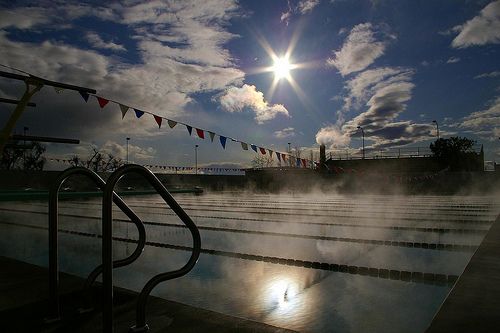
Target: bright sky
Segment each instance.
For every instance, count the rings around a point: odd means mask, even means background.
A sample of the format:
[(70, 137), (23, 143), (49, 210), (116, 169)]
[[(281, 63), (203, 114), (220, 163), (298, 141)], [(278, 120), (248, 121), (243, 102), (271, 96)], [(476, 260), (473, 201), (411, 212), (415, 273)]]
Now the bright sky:
[[(364, 128), (367, 147), (377, 148), (409, 146), (427, 147), (436, 136), (434, 120), (439, 124), (441, 138), (453, 135), (467, 136), (485, 145), (486, 160), (500, 160), (500, 1), (470, 0), (413, 1), (409, 0), (363, 0), (237, 1), (233, 0), (92, 2), (50, 1), (5, 1), (0, 9), (0, 63), (46, 78), (96, 89), (98, 94), (129, 106), (270, 149), (286, 152), (288, 143), (308, 151), (323, 143), (332, 149), (347, 147), (357, 151), (362, 143), (357, 125)], [(92, 145), (125, 158), (126, 137), (130, 137), (130, 160), (148, 164), (193, 165), (195, 144), (199, 144), (198, 157), (201, 166), (248, 166), (255, 152), (242, 150), (239, 143), (229, 141), (223, 150), (217, 140), (201, 140), (181, 126), (171, 129), (165, 123), (160, 130), (151, 115), (137, 118), (130, 110), (123, 119), (118, 105), (111, 103), (101, 110), (93, 98), (86, 104), (77, 92), (56, 93), (51, 87), (44, 87), (33, 99), (38, 107), (28, 109), (18, 123), (17, 132), (29, 126), (29, 134), (76, 138), (83, 142), (80, 146), (49, 145), (47, 155), (66, 159), (76, 153), (86, 155)], [(24, 85), (0, 78), (0, 97), (20, 98)], [(12, 107), (3, 103), (0, 121), (3, 125)]]

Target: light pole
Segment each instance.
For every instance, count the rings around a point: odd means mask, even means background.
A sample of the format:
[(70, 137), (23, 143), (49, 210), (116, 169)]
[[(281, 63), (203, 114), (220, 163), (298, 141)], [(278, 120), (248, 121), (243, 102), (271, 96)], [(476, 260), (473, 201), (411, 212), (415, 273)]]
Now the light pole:
[(431, 121), (436, 124), (437, 135), (438, 141), (440, 138), (439, 129), (438, 122), (435, 120)]
[(291, 144), (289, 141), (288, 145), (288, 149), (289, 161), (289, 165), (291, 168), (292, 164), (292, 161), (290, 157), (291, 157)]
[(196, 143), (195, 148), (195, 173), (197, 176), (197, 152), (198, 146)]
[(26, 134), (29, 129), (28, 127), (24, 126), (23, 131), (24, 140), (23, 141), (24, 145), (23, 150), (23, 168), (25, 171), (26, 167)]
[(129, 164), (129, 147), (128, 149), (130, 137), (126, 137), (126, 164)]
[(361, 126), (357, 126), (357, 128), (361, 130), (362, 134), (362, 148), (363, 146), (362, 155), (362, 159), (365, 159), (365, 152), (364, 137), (364, 130)]

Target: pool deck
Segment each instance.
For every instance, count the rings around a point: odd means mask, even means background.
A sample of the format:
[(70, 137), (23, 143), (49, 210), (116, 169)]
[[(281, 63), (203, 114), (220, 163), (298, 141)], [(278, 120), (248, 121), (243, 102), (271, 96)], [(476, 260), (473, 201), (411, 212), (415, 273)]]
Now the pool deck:
[[(43, 320), (47, 313), (48, 295), (48, 272), (46, 268), (14, 260), (0, 256), (0, 332), (102, 332), (102, 318), (98, 307), (95, 311), (82, 315), (78, 315), (76, 310), (81, 306), (81, 289), (83, 285), (83, 279), (72, 275), (62, 273), (60, 277), (62, 320), (54, 324), (46, 325)], [(150, 328), (149, 332), (173, 332), (186, 333), (203, 332), (284, 333), (295, 332), (290, 330), (284, 329), (249, 320), (230, 316), (211, 311), (193, 307), (187, 305), (150, 296), (148, 300), (146, 318)], [(137, 299), (137, 293), (116, 287), (115, 292), (114, 320), (115, 332), (127, 332), (134, 323), (135, 317), (135, 306)], [(98, 299), (100, 291), (95, 287), (94, 297)]]
[(426, 332), (430, 333), (465, 332), (500, 332), (500, 215), (491, 227), (486, 236), (466, 267), (463, 273), (458, 280), (439, 310)]

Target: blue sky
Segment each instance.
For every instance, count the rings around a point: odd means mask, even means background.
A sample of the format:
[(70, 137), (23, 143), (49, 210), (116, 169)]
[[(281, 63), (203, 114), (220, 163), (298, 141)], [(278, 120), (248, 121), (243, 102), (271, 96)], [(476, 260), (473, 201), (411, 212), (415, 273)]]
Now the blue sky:
[[(208, 1), (128, 1), (122, 2), (18, 1), (0, 2), (0, 63), (49, 79), (95, 88), (99, 95), (139, 109), (277, 151), (286, 152), (288, 141), (307, 157), (324, 142), (330, 150), (350, 149), (352, 154), (360, 153), (359, 124), (364, 128), (367, 147), (378, 149), (417, 146), (427, 147), (437, 134), (432, 120), (438, 120), (441, 137), (457, 135), (470, 137), (485, 145), (486, 160), (499, 160), (500, 114), (500, 1), (307, 0), (297, 1), (255, 1), (212, 0)], [(158, 128), (151, 115), (137, 119), (130, 110), (122, 121), (119, 106), (111, 103), (102, 110), (92, 97), (87, 104), (76, 92), (57, 93), (45, 86), (33, 99), (38, 106), (25, 112), (17, 127), (18, 133), (27, 125), (31, 134), (76, 138), (83, 142), (80, 146), (49, 145), (47, 154), (56, 158), (66, 158), (75, 154), (86, 155), (93, 146), (125, 158), (125, 138), (130, 137), (130, 160), (146, 164), (193, 165), (194, 144), (199, 144), (199, 162), (206, 166), (248, 166), (255, 153), (243, 150), (238, 142), (229, 142), (224, 150), (217, 142), (190, 136), (184, 126)], [(288, 77), (277, 81), (269, 67), (273, 65), (272, 53), (281, 58), (288, 52), (293, 67)], [(24, 86), (1, 79), (0, 92), (1, 97), (20, 98)], [(8, 112), (1, 112), (0, 121), (5, 122)]]

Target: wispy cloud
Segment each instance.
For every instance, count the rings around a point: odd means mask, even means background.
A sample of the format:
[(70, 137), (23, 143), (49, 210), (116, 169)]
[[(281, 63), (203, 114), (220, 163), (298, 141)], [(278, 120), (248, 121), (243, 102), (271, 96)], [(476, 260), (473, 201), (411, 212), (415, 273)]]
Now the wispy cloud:
[(460, 62), (461, 59), (458, 57), (450, 57), (446, 62), (446, 63), (451, 64)]
[(46, 24), (52, 21), (50, 14), (47, 9), (36, 7), (21, 8), (5, 9), (0, 11), (0, 29), (9, 28), (15, 28), (23, 30), (33, 28), (37, 26)]
[[(327, 59), (327, 65), (329, 65), (337, 68), (341, 74), (343, 76), (363, 70), (375, 62), (375, 60), (384, 54), (388, 41), (388, 35), (382, 32), (375, 31), (375, 27), (370, 23), (363, 23), (353, 27), (340, 50), (334, 52), (334, 56)], [(380, 34), (380, 38), (376, 37)]]
[(478, 15), (461, 25), (452, 28), (453, 31), (459, 34), (452, 40), (452, 46), (455, 48), (463, 48), (478, 45), (483, 45), (492, 43), (495, 44), (500, 43), (500, 0), (498, 0), (490, 3), (482, 9)]
[(494, 71), (487, 73), (483, 73), (474, 77), (474, 79), (487, 78), (492, 78), (499, 77), (500, 75), (500, 71)]
[[(182, 1), (171, 5), (161, 2), (150, 2), (140, 5), (113, 4), (92, 7), (87, 5), (66, 5), (50, 9), (34, 7), (19, 7), (11, 12), (13, 22), (21, 22), (25, 9), (33, 19), (29, 22), (20, 24), (27, 29), (35, 30), (43, 37), (44, 29), (53, 30), (53, 26), (64, 24), (71, 26), (72, 20), (84, 17), (112, 22), (131, 34), (126, 41), (135, 43), (134, 52), (138, 50), (138, 62), (121, 64), (117, 58), (99, 53), (102, 48), (119, 50), (125, 58), (131, 50), (122, 50), (124, 42), (118, 38), (112, 41), (115, 45), (105, 42), (96, 32), (85, 36), (96, 45), (96, 49), (87, 49), (76, 43), (64, 42), (48, 38), (39, 42), (25, 42), (16, 40), (5, 30), (13, 26), (10, 21), (0, 20), (5, 29), (0, 31), (0, 57), (4, 64), (29, 71), (36, 75), (59, 81), (95, 88), (103, 95), (138, 108), (151, 111), (164, 116), (185, 116), (184, 108), (187, 104), (194, 102), (193, 95), (202, 92), (219, 92), (231, 86), (242, 84), (244, 74), (233, 62), (225, 43), (236, 36), (226, 31), (226, 24), (231, 18), (239, 15), (237, 2), (230, 0), (212, 0), (200, 2)], [(83, 107), (50, 104), (53, 109), (73, 110), (62, 118), (53, 110), (43, 110), (47, 131), (65, 132), (84, 140), (98, 133), (114, 135), (128, 131), (143, 135), (157, 135), (143, 128), (131, 128), (121, 123), (114, 113), (104, 113), (95, 119), (90, 119), (82, 111)], [(175, 40), (175, 45), (165, 42), (170, 38)]]
[(289, 127), (274, 132), (274, 137), (281, 139), (295, 136), (295, 130), (293, 127)]
[(498, 134), (500, 131), (500, 96), (497, 96), (490, 104), (485, 110), (477, 111), (472, 113), (468, 116), (464, 117), (460, 123), (456, 124), (460, 128), (470, 130), (482, 137), (489, 140), (498, 140)]
[(107, 49), (115, 51), (124, 51), (126, 50), (124, 46), (113, 42), (105, 42), (97, 33), (93, 32), (89, 32), (85, 35), (87, 40), (94, 48), (103, 49)]
[(290, 18), (295, 14), (299, 14), (304, 15), (310, 13), (320, 2), (320, 0), (301, 0), (294, 6), (291, 5), (290, 1), (287, 2), (287, 11), (283, 12), (280, 17), (280, 22), (285, 22), (288, 26)]
[(244, 84), (242, 87), (231, 87), (225, 91), (225, 92), (219, 99), (219, 101), (224, 110), (231, 112), (241, 112), (248, 109), (255, 113), (255, 120), (260, 124), (273, 119), (278, 115), (281, 114), (288, 117), (289, 115), (288, 110), (281, 104), (270, 105), (267, 101), (264, 100), (264, 96), (262, 92), (256, 90), (256, 86)]
[[(363, 71), (346, 83), (347, 95), (344, 99), (343, 109), (338, 112), (338, 120), (336, 124), (324, 127), (317, 132), (316, 137), (316, 142), (338, 146), (348, 145), (352, 136), (359, 136), (358, 126), (362, 126), (365, 133), (365, 139), (370, 142), (372, 148), (382, 148), (390, 146), (400, 146), (428, 139), (432, 128), (432, 124), (420, 124), (409, 121), (397, 120), (406, 108), (406, 103), (411, 99), (414, 86), (412, 82), (414, 70), (406, 68), (398, 68), (384, 67)], [(345, 123), (345, 113), (361, 109), (368, 106), (368, 109)]]

